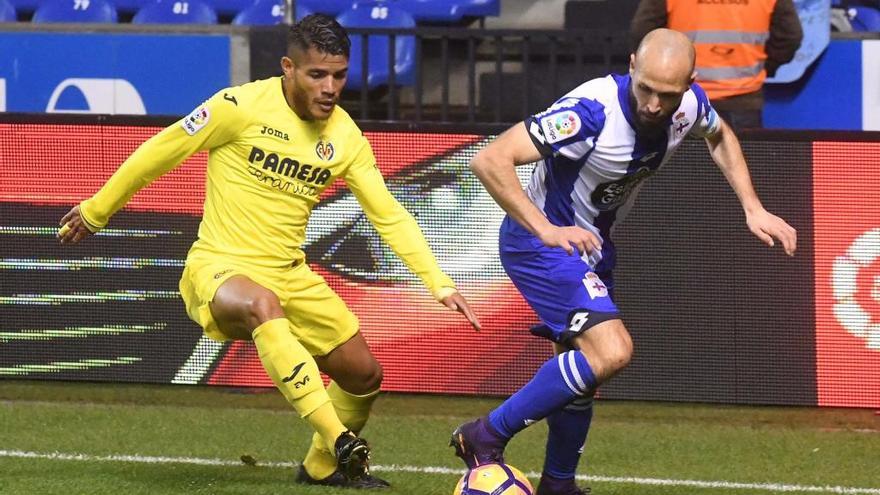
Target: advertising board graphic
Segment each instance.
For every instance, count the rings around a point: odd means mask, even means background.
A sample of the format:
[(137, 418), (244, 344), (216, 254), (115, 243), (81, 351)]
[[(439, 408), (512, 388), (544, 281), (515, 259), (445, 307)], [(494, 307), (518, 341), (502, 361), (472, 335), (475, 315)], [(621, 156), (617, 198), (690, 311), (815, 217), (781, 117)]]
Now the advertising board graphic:
[[(880, 147), (877, 143), (749, 141), (743, 143), (754, 181), (766, 205), (798, 227), (801, 244), (794, 259), (762, 246), (745, 228), (733, 192), (713, 167), (703, 142), (686, 142), (673, 162), (649, 182), (616, 238), (621, 251), (616, 290), (637, 350), (632, 365), (601, 390), (607, 398), (880, 407), (880, 356), (877, 333), (880, 278), (878, 266)], [(94, 193), (139, 144), (160, 129), (135, 125), (0, 123), (0, 378), (264, 386), (271, 386), (250, 343), (214, 343), (187, 317), (177, 287), (188, 249), (197, 235), (204, 192), (206, 154), (201, 152), (136, 195), (103, 232), (76, 246), (59, 246), (54, 236), (59, 218), (74, 204)], [(550, 345), (526, 331), (538, 321), (501, 270), (497, 253), (497, 228), (503, 214), (468, 169), (468, 161), (492, 137), (483, 135), (403, 132), (367, 132), (389, 189), (416, 218), (444, 270), (454, 278), (485, 326), (475, 333), (462, 316), (439, 305), (381, 241), (342, 182), (332, 185), (312, 214), (305, 248), (310, 265), (337, 291), (360, 319), (362, 332), (385, 370), (384, 390), (505, 396), (526, 382), (551, 353)], [(521, 181), (530, 174), (529, 167), (519, 167)]]
[(230, 40), (228, 35), (206, 34), (139, 34), (5, 32), (0, 35), (0, 111), (21, 112), (180, 115), (190, 112), (197, 102), (203, 101), (219, 90), (230, 85)]
[(816, 142), (814, 146), (814, 202), (815, 234), (817, 386), (819, 405), (880, 407), (880, 166), (880, 143), (842, 143)]

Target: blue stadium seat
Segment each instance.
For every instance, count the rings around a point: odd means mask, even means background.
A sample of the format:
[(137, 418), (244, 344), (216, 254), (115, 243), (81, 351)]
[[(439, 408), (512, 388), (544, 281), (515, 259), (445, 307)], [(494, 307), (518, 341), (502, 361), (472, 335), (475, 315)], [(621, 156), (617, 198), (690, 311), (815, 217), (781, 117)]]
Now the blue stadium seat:
[[(242, 25), (261, 26), (276, 25), (282, 23), (284, 19), (284, 10), (285, 4), (284, 0), (258, 0), (255, 4), (239, 13), (232, 21), (232, 25)], [(296, 19), (300, 20), (304, 17), (313, 13), (309, 8), (304, 6), (297, 2), (296, 9)]]
[(33, 23), (117, 23), (117, 14), (113, 5), (105, 0), (47, 0), (37, 8), (32, 19)]
[(500, 16), (500, 0), (460, 0), (459, 3), (463, 11), (465, 16), (476, 17)]
[(132, 20), (132, 24), (217, 24), (217, 15), (212, 7), (200, 0), (158, 0), (140, 9)]
[(18, 14), (31, 14), (43, 3), (43, 0), (7, 0), (13, 6)]
[(156, 0), (110, 0), (115, 7), (118, 13), (123, 14), (133, 14), (135, 13), (145, 6), (155, 1)]
[(220, 15), (233, 16), (251, 7), (255, 3), (254, 0), (206, 0), (209, 5)]
[(462, 20), (464, 13), (459, 2), (455, 1), (437, 0), (395, 0), (395, 4), (409, 13), (418, 21), (422, 22), (437, 23), (456, 23)]
[[(413, 17), (395, 4), (379, 0), (359, 1), (349, 9), (338, 16), (336, 21), (348, 28), (358, 27), (369, 28), (414, 28), (416, 24)], [(377, 35), (369, 36), (367, 86), (371, 89), (388, 84), (389, 76), (388, 54), (390, 37)], [(398, 36), (395, 40), (395, 85), (413, 85), (415, 76), (415, 38), (411, 36)], [(350, 35), (352, 43), (347, 85), (348, 89), (360, 89), (362, 85), (362, 36)]]
[(308, 8), (313, 12), (327, 14), (332, 16), (336, 16), (349, 9), (358, 1), (356, 0), (296, 0), (297, 8), (301, 6)]
[(9, 3), (5, 0), (0, 0), (0, 22), (16, 22), (17, 18), (16, 12), (14, 7)]
[(496, 16), (500, 15), (500, 0), (395, 0), (396, 4), (411, 14), (418, 21), (432, 23), (448, 23), (453, 24), (461, 22), (465, 18)]
[(880, 32), (880, 10), (870, 7), (860, 6), (858, 7), (852, 7), (848, 9), (848, 16), (854, 32)]

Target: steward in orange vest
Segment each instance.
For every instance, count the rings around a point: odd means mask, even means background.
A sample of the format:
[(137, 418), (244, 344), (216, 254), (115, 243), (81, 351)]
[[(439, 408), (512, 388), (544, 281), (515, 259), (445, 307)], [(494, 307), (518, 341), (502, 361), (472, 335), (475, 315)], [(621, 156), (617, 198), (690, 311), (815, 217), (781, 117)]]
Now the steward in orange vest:
[[(662, 26), (685, 33), (693, 42), (696, 50), (697, 81), (706, 92), (715, 109), (736, 127), (738, 122), (747, 124), (742, 127), (760, 127), (760, 112), (763, 106), (762, 86), (767, 76), (772, 76), (778, 67), (792, 59), (803, 37), (802, 29), (792, 0), (641, 0), (632, 22), (634, 47), (647, 32)], [(736, 118), (744, 113), (748, 118)]]

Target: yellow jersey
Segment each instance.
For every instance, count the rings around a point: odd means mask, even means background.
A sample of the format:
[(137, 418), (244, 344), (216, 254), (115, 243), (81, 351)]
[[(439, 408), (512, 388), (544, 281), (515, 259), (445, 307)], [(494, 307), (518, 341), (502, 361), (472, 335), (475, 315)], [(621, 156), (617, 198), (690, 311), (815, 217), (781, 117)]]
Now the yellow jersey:
[(129, 157), (95, 195), (81, 204), (81, 216), (94, 232), (103, 228), (109, 220), (136, 192), (198, 151), (209, 150), (203, 218), (189, 256), (213, 256), (232, 257), (260, 267), (283, 267), (305, 258), (302, 249), (307, 221), (322, 192), (340, 177), (345, 181), (382, 237), (437, 298), (455, 285), (452, 280), (441, 271), (416, 221), (387, 190), (369, 143), (347, 112), (337, 106), (327, 120), (304, 121), (289, 106), (284, 95), (281, 76), (221, 90), (187, 116), (146, 141)]

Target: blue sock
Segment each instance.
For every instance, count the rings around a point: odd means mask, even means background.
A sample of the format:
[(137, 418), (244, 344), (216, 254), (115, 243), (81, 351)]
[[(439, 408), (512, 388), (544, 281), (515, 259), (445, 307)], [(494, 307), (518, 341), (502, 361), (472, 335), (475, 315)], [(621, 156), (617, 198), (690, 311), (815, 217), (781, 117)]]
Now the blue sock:
[(558, 479), (570, 479), (574, 477), (590, 426), (593, 414), (592, 397), (585, 396), (576, 399), (561, 410), (553, 413), (547, 419), (549, 430), (543, 473)]
[(532, 379), (522, 388), (489, 414), (489, 421), (493, 428), (506, 439), (511, 438), (515, 433), (561, 409), (576, 398), (590, 393), (597, 385), (592, 369), (583, 354), (578, 351), (568, 351), (552, 358), (543, 364)]

